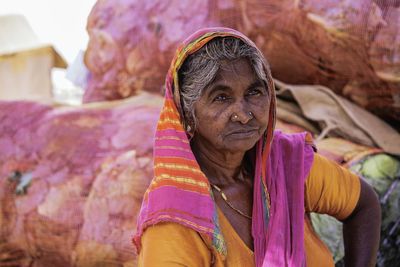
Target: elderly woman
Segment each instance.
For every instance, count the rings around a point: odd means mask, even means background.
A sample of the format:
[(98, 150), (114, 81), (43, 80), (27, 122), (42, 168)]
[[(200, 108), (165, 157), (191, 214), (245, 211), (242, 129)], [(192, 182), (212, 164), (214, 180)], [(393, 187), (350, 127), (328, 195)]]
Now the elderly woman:
[(367, 184), (351, 173), (314, 152), (311, 138), (306, 134), (287, 135), (274, 130), (276, 106), (273, 80), (267, 62), (252, 41), (237, 31), (225, 28), (210, 28), (198, 31), (180, 46), (168, 72), (164, 105), (158, 124), (154, 148), (154, 178), (145, 195), (138, 220), (138, 229), (134, 239), (139, 254), (138, 261), (141, 266), (334, 266), (331, 254), (314, 232), (308, 216), (310, 212), (330, 214), (344, 223), (345, 258), (346, 266), (374, 266), (379, 241), (380, 221), (380, 207), (375, 193)]

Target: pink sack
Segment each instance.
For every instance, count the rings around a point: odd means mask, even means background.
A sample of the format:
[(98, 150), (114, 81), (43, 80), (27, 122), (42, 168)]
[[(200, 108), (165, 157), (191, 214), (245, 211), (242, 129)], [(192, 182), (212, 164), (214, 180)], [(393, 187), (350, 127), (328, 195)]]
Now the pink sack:
[(346, 0), (307, 0), (303, 1), (285, 0), (207, 0), (203, 1), (155, 0), (105, 0), (97, 2), (89, 17), (87, 27), (90, 38), (84, 61), (91, 72), (85, 98), (86, 102), (124, 98), (143, 90), (157, 92), (161, 92), (165, 76), (173, 54), (179, 42), (199, 28), (210, 26), (224, 26), (234, 28), (249, 36), (262, 50), (270, 62), (274, 77), (287, 83), (298, 84), (322, 84), (387, 120), (400, 123), (400, 84), (399, 79), (400, 59), (400, 9), (398, 1)]
[(135, 256), (130, 238), (136, 226), (136, 219), (142, 196), (152, 177), (152, 155), (153, 137), (162, 102), (161, 97), (147, 94), (126, 100), (85, 105), (81, 107), (56, 107), (30, 102), (0, 102), (0, 151), (0, 240), (0, 265), (13, 266), (135, 266)]

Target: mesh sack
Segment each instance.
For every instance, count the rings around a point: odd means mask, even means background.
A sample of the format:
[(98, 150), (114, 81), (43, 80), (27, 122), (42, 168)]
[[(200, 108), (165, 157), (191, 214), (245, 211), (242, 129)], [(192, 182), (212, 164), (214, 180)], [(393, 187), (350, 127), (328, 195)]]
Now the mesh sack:
[(0, 102), (1, 129), (0, 144), (1, 153), (0, 158), (0, 266), (135, 266), (135, 253), (130, 239), (136, 227), (136, 217), (140, 207), (142, 196), (152, 177), (152, 157), (153, 135), (162, 103), (162, 97), (145, 94), (129, 99), (108, 103), (99, 103), (75, 107), (57, 107), (31, 102)]
[(230, 0), (184, 1), (105, 0), (97, 2), (89, 16), (87, 27), (90, 39), (85, 56), (85, 62), (91, 72), (85, 97), (86, 102), (123, 98), (132, 95), (142, 90), (160, 92), (168, 67), (178, 43), (198, 28), (210, 26), (225, 26), (237, 29), (252, 38), (265, 54), (271, 65), (274, 77), (287, 83), (298, 84), (322, 84), (343, 95), (365, 108), (399, 126), (400, 118), (400, 12), (399, 1), (345, 0), (326, 0), (322, 1), (310, 0), (299, 1), (289, 0), (282, 1), (272, 0)]

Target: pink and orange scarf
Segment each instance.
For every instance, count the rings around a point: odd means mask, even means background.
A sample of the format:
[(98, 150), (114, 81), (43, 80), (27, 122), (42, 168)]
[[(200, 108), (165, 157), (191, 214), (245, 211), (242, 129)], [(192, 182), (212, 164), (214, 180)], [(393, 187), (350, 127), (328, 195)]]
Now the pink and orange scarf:
[[(254, 43), (241, 33), (229, 28), (207, 28), (198, 31), (189, 37), (178, 49), (167, 74), (165, 99), (158, 123), (155, 137), (154, 152), (154, 177), (144, 196), (141, 210), (138, 219), (137, 230), (133, 241), (140, 252), (142, 232), (149, 226), (162, 222), (176, 222), (192, 229), (205, 236), (215, 253), (226, 254), (226, 246), (220, 229), (216, 206), (208, 179), (201, 170), (192, 152), (184, 126), (180, 103), (178, 71), (185, 59), (214, 38), (228, 36), (239, 38), (251, 46), (256, 47)], [(305, 266), (304, 239), (304, 181), (311, 167), (313, 156), (313, 151), (306, 134), (286, 135), (279, 132), (274, 132), (276, 107), (273, 81), (268, 66), (263, 66), (268, 77), (271, 99), (268, 127), (264, 136), (256, 145), (256, 153), (252, 229), (256, 266)]]

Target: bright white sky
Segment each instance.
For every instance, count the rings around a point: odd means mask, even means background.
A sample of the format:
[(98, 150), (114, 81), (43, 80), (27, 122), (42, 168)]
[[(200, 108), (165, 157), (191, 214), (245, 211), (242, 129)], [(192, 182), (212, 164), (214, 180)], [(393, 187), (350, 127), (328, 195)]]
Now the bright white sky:
[(0, 15), (11, 14), (21, 14), (25, 16), (39, 39), (44, 42), (53, 44), (59, 52), (63, 55), (67, 62), (71, 63), (80, 50), (86, 49), (88, 38), (86, 30), (86, 24), (87, 18), (96, 0), (0, 0)]

